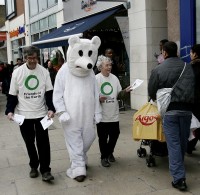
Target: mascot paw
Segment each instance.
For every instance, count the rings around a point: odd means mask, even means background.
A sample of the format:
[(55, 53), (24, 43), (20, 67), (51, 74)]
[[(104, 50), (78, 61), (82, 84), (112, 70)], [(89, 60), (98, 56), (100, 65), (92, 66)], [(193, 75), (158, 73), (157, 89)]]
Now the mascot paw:
[(95, 115), (95, 123), (97, 124), (101, 122), (102, 118), (102, 114), (98, 114), (100, 113), (96, 114)]
[(68, 113), (66, 112), (64, 112), (59, 118), (59, 122), (62, 123), (64, 123), (65, 121), (65, 123), (69, 121), (70, 119), (70, 117)]

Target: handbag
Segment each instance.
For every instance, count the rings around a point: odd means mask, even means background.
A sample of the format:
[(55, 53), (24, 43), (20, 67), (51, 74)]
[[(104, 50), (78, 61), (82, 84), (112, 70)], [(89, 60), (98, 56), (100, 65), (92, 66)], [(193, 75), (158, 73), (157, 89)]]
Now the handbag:
[(157, 104), (158, 110), (161, 116), (163, 117), (166, 112), (169, 105), (171, 101), (171, 96), (172, 92), (176, 86), (184, 71), (186, 66), (186, 62), (184, 66), (184, 67), (178, 79), (172, 88), (166, 88), (158, 89), (157, 93), (156, 94)]

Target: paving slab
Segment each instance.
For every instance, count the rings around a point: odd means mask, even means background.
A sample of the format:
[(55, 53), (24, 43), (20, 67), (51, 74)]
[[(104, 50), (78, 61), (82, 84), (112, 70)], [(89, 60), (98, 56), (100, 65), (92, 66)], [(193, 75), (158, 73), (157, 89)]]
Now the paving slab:
[[(120, 125), (121, 133), (115, 149), (116, 162), (112, 163), (112, 167), (106, 168), (102, 167), (100, 163), (100, 155), (98, 143), (98, 138), (96, 138), (88, 153), (88, 166), (87, 177), (84, 182), (79, 183), (71, 179), (66, 176), (66, 171), (70, 164), (68, 152), (67, 152), (62, 128), (56, 116), (53, 125), (49, 128), (49, 133), (51, 148), (51, 163), (52, 173), (56, 179), (52, 182), (48, 183), (42, 181), (41, 175), (37, 178), (33, 179), (29, 178), (29, 173), (30, 169), (28, 164), (29, 162), (25, 145), (21, 136), (18, 125), (13, 122), (8, 121), (4, 114), (6, 102), (6, 97), (0, 93), (0, 195), (87, 195), (161, 195), (200, 195), (200, 164), (197, 162), (200, 161), (200, 144), (198, 143), (193, 155), (185, 155), (185, 163), (187, 174), (188, 191), (183, 193), (171, 187), (171, 181), (172, 179), (169, 173), (168, 166), (168, 157), (156, 157), (156, 167), (147, 167), (145, 158), (138, 158), (137, 151), (141, 143), (132, 139), (132, 120), (135, 110), (130, 110), (120, 111)], [(145, 146), (148, 154), (149, 152), (149, 147)]]

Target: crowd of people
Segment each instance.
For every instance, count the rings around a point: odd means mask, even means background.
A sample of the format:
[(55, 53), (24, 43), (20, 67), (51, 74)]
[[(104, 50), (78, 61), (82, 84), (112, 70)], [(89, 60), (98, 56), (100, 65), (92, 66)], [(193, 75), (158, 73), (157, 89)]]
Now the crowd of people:
[[(24, 50), (25, 62), (22, 66), (22, 60), (18, 59), (15, 68), (7, 64), (0, 64), (0, 82), (2, 82), (2, 92), (8, 95), (8, 99), (6, 109), (6, 114), (9, 120), (13, 120), (15, 109), (17, 109), (21, 115), (25, 115), (25, 121), (20, 127), (21, 134), (25, 142), (30, 160), (30, 177), (34, 178), (38, 176), (38, 168), (39, 166), (43, 181), (50, 181), (54, 179), (51, 173), (50, 162), (50, 145), (48, 131), (43, 131), (40, 121), (47, 113), (48, 118), (53, 118), (56, 112), (52, 98), (54, 82), (58, 71), (64, 62), (64, 59), (59, 60), (55, 53), (51, 59), (47, 61), (47, 70), (38, 64), (39, 49), (32, 46)], [(169, 156), (169, 168), (172, 178), (173, 176), (172, 186), (180, 190), (187, 190), (184, 162), (184, 158), (185, 152), (192, 153), (200, 137), (200, 129), (195, 129), (195, 139), (189, 142), (188, 139), (190, 132), (191, 117), (193, 113), (200, 121), (200, 44), (197, 44), (192, 47), (190, 52), (191, 62), (187, 64), (177, 56), (178, 48), (176, 43), (165, 39), (160, 42), (160, 48), (161, 54), (157, 55), (158, 65), (152, 71), (149, 79), (148, 88), (148, 94), (151, 99), (156, 101), (156, 92), (162, 88), (171, 88), (179, 78), (178, 86), (173, 90), (171, 101), (167, 110), (163, 118), (163, 125)], [(99, 147), (101, 155), (101, 163), (103, 167), (110, 167), (112, 163), (116, 161), (114, 154), (114, 150), (120, 133), (119, 122), (119, 111), (118, 98), (125, 95), (131, 91), (131, 87), (129, 86), (122, 90), (118, 76), (117, 67), (113, 57), (114, 52), (111, 48), (105, 49), (105, 54), (98, 57), (95, 71), (99, 96), (99, 100), (102, 110), (102, 119), (97, 125), (97, 133), (99, 140)], [(59, 68), (55, 69), (55, 63)], [(35, 138), (38, 142), (35, 146)], [(183, 72), (179, 80), (182, 70)], [(83, 181), (84, 179), (76, 181)]]

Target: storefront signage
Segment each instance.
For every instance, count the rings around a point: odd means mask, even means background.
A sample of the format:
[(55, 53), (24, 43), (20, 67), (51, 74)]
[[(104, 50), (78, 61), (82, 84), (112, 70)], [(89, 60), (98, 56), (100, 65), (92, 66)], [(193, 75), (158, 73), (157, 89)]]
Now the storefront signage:
[(24, 34), (23, 33), (25, 34), (25, 26), (18, 26), (20, 27), (15, 30), (9, 32), (10, 38), (17, 36), (20, 34)]
[(68, 28), (64, 30), (64, 32), (68, 32), (75, 29), (80, 26), (84, 24), (86, 22), (80, 22), (82, 23), (78, 23), (73, 26)]
[(0, 32), (0, 41), (5, 41), (7, 39), (6, 32)]
[(86, 0), (82, 0), (81, 3), (81, 9), (82, 9), (87, 12), (92, 10), (94, 5), (97, 3), (96, 0), (88, 0), (90, 1)]

